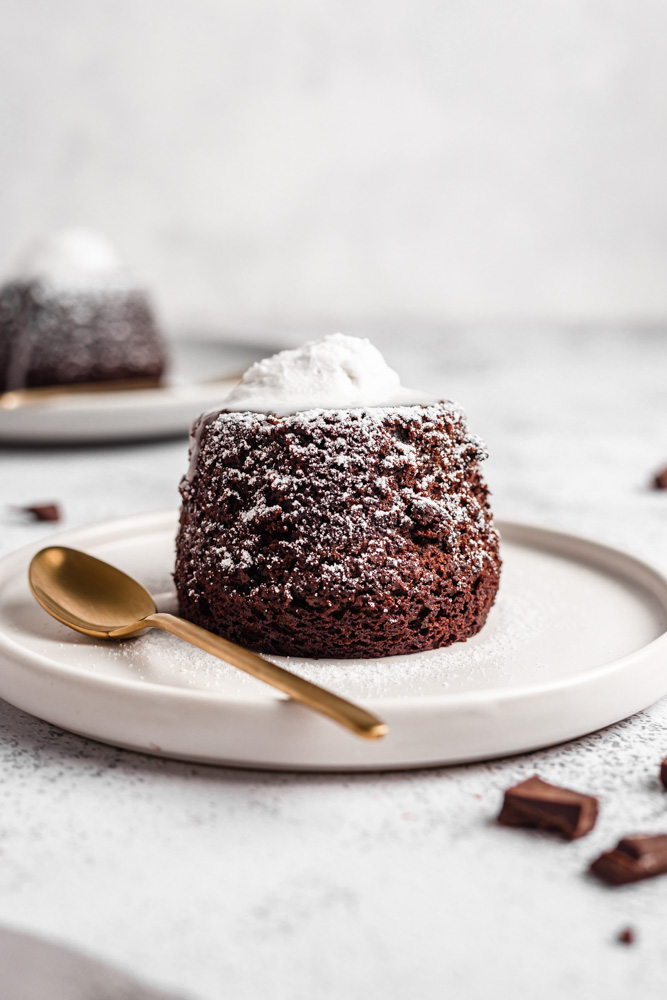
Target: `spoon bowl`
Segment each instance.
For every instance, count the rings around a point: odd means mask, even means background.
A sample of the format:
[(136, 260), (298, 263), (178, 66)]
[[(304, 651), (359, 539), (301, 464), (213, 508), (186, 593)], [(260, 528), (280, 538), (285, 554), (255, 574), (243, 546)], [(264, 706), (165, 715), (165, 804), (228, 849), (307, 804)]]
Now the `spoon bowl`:
[(140, 583), (113, 566), (82, 551), (60, 546), (54, 546), (42, 550), (35, 555), (29, 567), (29, 584), (34, 597), (51, 615), (64, 624), (82, 633), (99, 638), (108, 638), (111, 631), (128, 626), (156, 612), (156, 606), (151, 595)]
[(29, 569), (29, 585), (35, 599), (53, 618), (79, 632), (98, 639), (113, 640), (139, 635), (150, 628), (158, 628), (171, 633), (261, 680), (366, 739), (379, 739), (388, 732), (388, 727), (381, 719), (359, 706), (296, 675), (250, 651), (174, 615), (158, 612), (152, 596), (140, 583), (116, 568), (84, 552), (62, 546), (51, 546), (40, 551), (33, 557)]

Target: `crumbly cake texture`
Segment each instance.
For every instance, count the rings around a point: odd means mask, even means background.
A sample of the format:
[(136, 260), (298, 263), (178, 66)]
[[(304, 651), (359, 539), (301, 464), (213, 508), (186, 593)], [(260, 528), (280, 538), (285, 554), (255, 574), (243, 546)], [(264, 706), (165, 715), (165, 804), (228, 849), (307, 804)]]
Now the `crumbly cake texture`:
[(312, 657), (368, 658), (433, 649), (467, 639), (482, 629), (498, 588), (500, 568), (498, 541), (478, 463), (487, 456), (481, 441), (468, 433), (463, 413), (450, 402), (429, 405), (305, 411), (287, 416), (249, 412), (221, 412), (202, 417), (193, 429), (190, 472), (181, 482), (182, 508), (175, 577), (182, 616), (220, 635), (261, 652)]
[(0, 391), (60, 384), (161, 377), (165, 367), (165, 350), (147, 295), (141, 289), (114, 287), (65, 290), (33, 282), (7, 284), (0, 291)]

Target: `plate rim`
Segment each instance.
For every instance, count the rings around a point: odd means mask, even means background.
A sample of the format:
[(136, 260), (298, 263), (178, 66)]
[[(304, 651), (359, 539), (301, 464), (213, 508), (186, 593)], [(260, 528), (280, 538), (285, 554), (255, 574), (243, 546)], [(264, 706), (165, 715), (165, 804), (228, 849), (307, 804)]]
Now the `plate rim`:
[[(631, 661), (662, 644), (667, 651), (667, 576), (657, 567), (625, 550), (580, 534), (543, 526), (538, 523), (496, 516), (493, 520), (503, 539), (503, 531), (535, 540), (513, 539), (519, 543), (556, 552), (563, 557), (586, 563), (603, 572), (602, 559), (618, 560), (631, 571), (614, 574), (650, 593), (662, 609), (666, 625), (659, 636), (621, 657), (569, 676), (506, 688), (484, 687), (472, 691), (424, 695), (394, 695), (363, 697), (364, 704), (380, 713), (390, 707), (408, 709), (412, 712), (436, 710), (445, 713), (488, 705), (490, 700), (495, 704), (532, 697), (538, 693), (545, 696), (563, 689), (570, 690), (626, 669)], [(267, 687), (266, 698), (223, 695), (199, 689), (183, 688), (168, 684), (153, 684), (137, 679), (99, 675), (80, 667), (58, 662), (41, 653), (26, 648), (5, 630), (0, 628), (0, 656), (9, 654), (14, 662), (73, 680), (78, 679), (98, 687), (129, 692), (159, 692), (162, 698), (179, 701), (185, 698), (194, 703), (231, 705), (248, 708), (271, 702), (289, 700), (283, 695)], [(170, 522), (177, 526), (178, 508), (161, 509), (107, 519), (59, 531), (50, 536), (47, 545), (65, 543), (73, 536), (78, 539), (110, 532), (109, 540), (145, 530), (160, 531)], [(11, 568), (27, 570), (29, 559), (46, 544), (43, 539), (13, 551), (0, 558), (0, 590), (9, 578)], [(576, 548), (581, 546), (592, 558), (572, 556), (567, 547)], [(540, 539), (550, 540), (553, 545), (539, 546)], [(566, 552), (559, 551), (558, 543), (566, 545)], [(640, 575), (651, 583), (639, 582)], [(373, 659), (386, 659), (389, 665), (392, 657)]]

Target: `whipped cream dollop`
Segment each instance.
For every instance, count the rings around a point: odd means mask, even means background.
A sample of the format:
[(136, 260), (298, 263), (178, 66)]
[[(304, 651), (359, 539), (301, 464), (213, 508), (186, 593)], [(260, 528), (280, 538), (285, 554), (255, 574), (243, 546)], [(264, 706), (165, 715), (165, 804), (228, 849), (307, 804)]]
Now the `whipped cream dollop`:
[(24, 282), (40, 282), (48, 286), (63, 289), (84, 289), (92, 287), (127, 284), (129, 280), (129, 272), (122, 264), (113, 246), (101, 234), (82, 228), (68, 228), (46, 236), (36, 241), (26, 254), (17, 270), (15, 277)]
[(401, 385), (398, 374), (388, 366), (379, 350), (367, 339), (336, 333), (294, 349), (285, 350), (254, 364), (247, 370), (238, 386), (227, 397), (224, 404), (226, 409), (235, 411), (244, 410), (284, 414), (310, 409), (338, 409), (385, 405), (409, 405), (433, 401), (433, 397), (407, 389)]

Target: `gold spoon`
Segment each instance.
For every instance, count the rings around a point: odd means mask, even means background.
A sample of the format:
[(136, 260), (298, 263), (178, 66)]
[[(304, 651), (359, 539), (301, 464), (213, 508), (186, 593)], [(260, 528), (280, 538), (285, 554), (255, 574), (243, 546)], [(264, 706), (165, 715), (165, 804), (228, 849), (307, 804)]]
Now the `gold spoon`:
[(105, 393), (164, 388), (159, 378), (138, 378), (136, 379), (103, 381), (92, 383), (80, 383), (33, 387), (21, 389), (8, 390), (0, 394), (0, 410), (14, 410), (24, 406), (37, 404), (50, 399), (65, 395), (95, 393)]
[(209, 632), (190, 622), (167, 613), (158, 613), (153, 598), (142, 585), (118, 569), (82, 551), (60, 546), (53, 546), (41, 550), (32, 559), (29, 569), (29, 584), (34, 597), (47, 612), (62, 623), (86, 635), (102, 639), (122, 639), (140, 634), (150, 628), (158, 628), (171, 633), (278, 689), (297, 701), (325, 715), (365, 739), (379, 739), (388, 732), (388, 726), (376, 716), (356, 705), (266, 660), (254, 653)]

